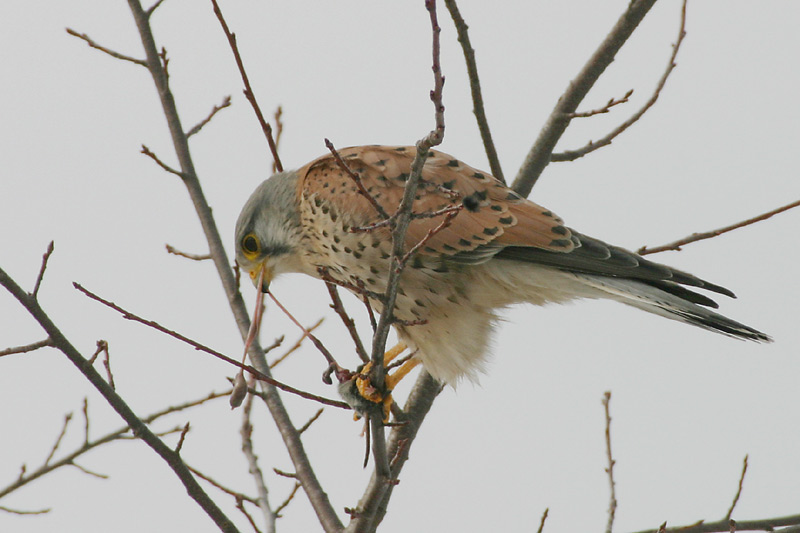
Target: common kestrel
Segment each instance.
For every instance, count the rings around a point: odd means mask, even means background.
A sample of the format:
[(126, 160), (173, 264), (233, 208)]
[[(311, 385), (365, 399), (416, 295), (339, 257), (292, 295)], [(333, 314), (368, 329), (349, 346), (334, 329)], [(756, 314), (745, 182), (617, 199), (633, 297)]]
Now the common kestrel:
[[(737, 338), (770, 342), (768, 335), (709, 310), (718, 306), (712, 299), (693, 290), (698, 288), (732, 297), (732, 291), (676, 269), (647, 260), (634, 253), (571, 230), (552, 212), (522, 197), (487, 173), (477, 170), (444, 153), (432, 150), (425, 163), (412, 212), (430, 213), (458, 204), (464, 205), (449, 225), (428, 239), (401, 275), (395, 312), (399, 339), (417, 353), (415, 357), (433, 377), (453, 385), (463, 376), (474, 380), (482, 369), (498, 310), (521, 301), (539, 305), (565, 302), (578, 298), (607, 298), (657, 314)], [(236, 228), (236, 254), (239, 265), (255, 280), (264, 268), (264, 291), (275, 276), (285, 272), (301, 272), (320, 279), (321, 266), (335, 279), (380, 295), (385, 291), (391, 251), (390, 230), (385, 226), (353, 232), (382, 221), (374, 205), (357, 189), (356, 181), (328, 154), (297, 170), (275, 174), (256, 189), (240, 213)], [(394, 214), (400, 202), (416, 151), (414, 147), (363, 146), (339, 150), (343, 160), (385, 212)], [(443, 221), (441, 217), (413, 218), (404, 241), (408, 251)], [(381, 301), (372, 298), (371, 305), (381, 313)]]

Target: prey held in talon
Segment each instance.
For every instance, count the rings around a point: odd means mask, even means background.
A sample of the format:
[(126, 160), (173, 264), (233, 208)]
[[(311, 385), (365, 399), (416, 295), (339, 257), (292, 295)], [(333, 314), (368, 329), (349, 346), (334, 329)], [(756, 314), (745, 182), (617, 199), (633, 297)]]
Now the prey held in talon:
[[(394, 313), (397, 320), (394, 326), (400, 342), (416, 353), (410, 362), (419, 363), (436, 379), (454, 385), (462, 378), (475, 380), (483, 369), (490, 339), (501, 309), (516, 303), (562, 303), (578, 299), (609, 299), (658, 315), (739, 339), (770, 342), (769, 335), (712, 311), (719, 306), (707, 293), (735, 297), (730, 290), (685, 272), (652, 261), (569, 228), (554, 212), (527, 200), (496, 179), (444, 153), (432, 150), (424, 164), (404, 244), (406, 252), (423, 242), (400, 276)], [(332, 155), (325, 155), (296, 170), (277, 173), (258, 186), (242, 210), (235, 229), (237, 263), (256, 281), (263, 268), (262, 291), (281, 273), (300, 272), (319, 279), (321, 271), (348, 288), (363, 287), (373, 309), (380, 313), (391, 266), (392, 244), (390, 227), (381, 221), (398, 210), (416, 151), (414, 146), (360, 146), (338, 151), (347, 168), (343, 168)], [(387, 396), (374, 396), (368, 384), (356, 379), (360, 396), (373, 404), (384, 403)], [(446, 227), (439, 227), (449, 208), (461, 206)]]

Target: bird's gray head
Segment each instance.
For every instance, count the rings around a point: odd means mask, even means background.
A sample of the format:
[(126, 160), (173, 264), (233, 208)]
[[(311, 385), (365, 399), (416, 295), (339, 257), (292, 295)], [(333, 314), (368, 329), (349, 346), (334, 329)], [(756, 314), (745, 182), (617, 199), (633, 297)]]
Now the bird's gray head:
[(295, 272), (300, 270), (298, 248), (300, 237), (300, 222), (296, 187), (298, 175), (293, 171), (275, 174), (257, 187), (243, 208), (237, 221), (235, 233), (236, 258), (241, 268), (248, 272), (255, 285), (263, 267), (264, 273), (262, 290), (266, 292), (270, 281), (277, 275), (284, 272)]

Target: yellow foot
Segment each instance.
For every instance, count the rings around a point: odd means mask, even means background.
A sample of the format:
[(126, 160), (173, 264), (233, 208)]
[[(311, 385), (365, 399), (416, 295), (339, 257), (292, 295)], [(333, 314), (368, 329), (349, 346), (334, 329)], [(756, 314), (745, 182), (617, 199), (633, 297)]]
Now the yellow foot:
[[(369, 377), (369, 373), (372, 367), (372, 363), (367, 363), (354, 378), (358, 394), (365, 400), (374, 404), (382, 405), (383, 420), (388, 422), (391, 405), (393, 401), (391, 393), (400, 380), (419, 364), (419, 360), (415, 359), (410, 359), (402, 364), (394, 373), (386, 375), (384, 382), (383, 392), (377, 389), (371, 382)], [(402, 341), (384, 354), (384, 365), (386, 366), (408, 347)], [(354, 416), (355, 421), (360, 418), (358, 411)]]

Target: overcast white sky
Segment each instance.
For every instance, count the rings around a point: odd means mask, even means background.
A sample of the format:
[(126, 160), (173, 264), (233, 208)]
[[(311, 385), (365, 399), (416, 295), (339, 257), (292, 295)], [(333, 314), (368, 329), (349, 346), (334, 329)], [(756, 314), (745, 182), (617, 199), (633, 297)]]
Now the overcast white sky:
[[(608, 502), (601, 397), (611, 389), (619, 532), (722, 518), (733, 500), (744, 454), (750, 454), (750, 468), (734, 519), (761, 518), (800, 513), (800, 404), (798, 400), (800, 284), (797, 280), (799, 210), (722, 237), (653, 257), (735, 290), (739, 299), (721, 301), (723, 313), (775, 336), (772, 346), (737, 341), (610, 303), (590, 302), (561, 307), (511, 309), (498, 336), (489, 373), (479, 385), (445, 390), (422, 428), (381, 531), (534, 531), (544, 508), (551, 508), (545, 532), (602, 531)], [(99, 338), (109, 341), (117, 388), (141, 415), (224, 388), (233, 369), (89, 301), (70, 286), (72, 281), (233, 356), (242, 345), (212, 265), (166, 255), (164, 243), (198, 254), (207, 249), (184, 186), (138, 152), (143, 142), (171, 165), (175, 160), (152, 80), (144, 69), (91, 50), (63, 30), (69, 26), (118, 51), (140, 58), (141, 44), (124, 1), (8, 1), (0, 25), (0, 267), (30, 288), (49, 240), (56, 246), (39, 299), (66, 335), (88, 356)], [(576, 162), (550, 165), (531, 196), (582, 232), (634, 250), (735, 222), (798, 199), (799, 106), (797, 101), (800, 4), (793, 1), (704, 0), (689, 2), (686, 39), (674, 73), (655, 108), (607, 148)], [(296, 167), (325, 152), (323, 137), (342, 147), (361, 144), (412, 144), (432, 127), (429, 24), (422, 2), (222, 2), (238, 38), (255, 89), (266, 113), (282, 104), (286, 123), (280, 151), (286, 167)], [(488, 115), (506, 174), (513, 177), (557, 98), (622, 12), (628, 0), (555, 2), (461, 2), (478, 60)], [(270, 173), (270, 158), (209, 2), (167, 0), (153, 18), (157, 42), (169, 51), (172, 86), (187, 129), (230, 93), (235, 103), (191, 142), (196, 166), (231, 256), (235, 218), (252, 189)], [(71, 468), (47, 477), (0, 502), (18, 509), (53, 508), (49, 516), (21, 517), (0, 513), (0, 532), (216, 531), (161, 460), (140, 442), (123, 442), (104, 447), (79, 460), (81, 465), (111, 477), (100, 481)], [(94, 437), (118, 428), (122, 423), (59, 352), (44, 350), (0, 358), (0, 487), (14, 481), (23, 462), (33, 470), (45, 459), (67, 412), (77, 413), (62, 449), (81, 445), (81, 400), (88, 395)], [(680, 2), (661, 0), (581, 107), (591, 109), (634, 88), (632, 100), (605, 116), (576, 121), (558, 147), (574, 148), (603, 135), (646, 100), (665, 66), (678, 30)], [(254, 493), (239, 447), (240, 412), (230, 412), (224, 400), (160, 423), (157, 430), (192, 422), (183, 453), (189, 463), (246, 493)], [(308, 451), (336, 509), (355, 505), (369, 476), (359, 467), (364, 444), (349, 413), (328, 409), (304, 437)], [(461, 51), (445, 8), (440, 5), (447, 132), (442, 149), (479, 168), (488, 168), (473, 117)], [(322, 283), (290, 275), (275, 282), (274, 291), (306, 324), (327, 316), (319, 336), (354, 366), (348, 339), (328, 307)], [(275, 505), (287, 495), (292, 483), (272, 474), (270, 468), (293, 469), (270, 420), (259, 405), (255, 441)], [(0, 291), (0, 349), (42, 339), (40, 329), (8, 294)], [(277, 370), (277, 378), (328, 397), (336, 392), (319, 381), (325, 361), (308, 347)], [(301, 492), (279, 523), (280, 531), (317, 531), (316, 519)], [(272, 307), (261, 330), (265, 343), (284, 332), (293, 341), (298, 332)], [(285, 396), (298, 426), (316, 411), (318, 405)], [(208, 488), (244, 531), (249, 529), (228, 497)], [(250, 308), (255, 291), (244, 290)]]

